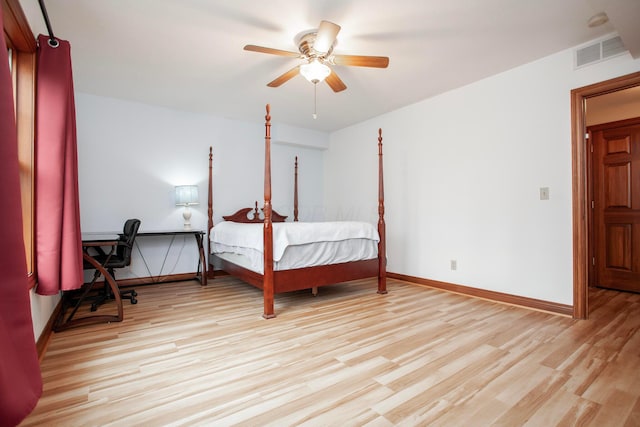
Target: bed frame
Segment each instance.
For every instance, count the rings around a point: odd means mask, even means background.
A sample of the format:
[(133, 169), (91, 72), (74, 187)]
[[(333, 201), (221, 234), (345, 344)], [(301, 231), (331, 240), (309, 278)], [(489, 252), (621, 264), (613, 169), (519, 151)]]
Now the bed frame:
[[(273, 211), (271, 203), (271, 139), (270, 132), (271, 124), (270, 107), (267, 103), (265, 121), (265, 146), (264, 203), (262, 219), (256, 203), (255, 208), (244, 208), (232, 215), (222, 217), (228, 220), (239, 222), (264, 222), (264, 274), (257, 273), (221, 259), (223, 270), (263, 291), (264, 309), (263, 318), (275, 318), (274, 305), (274, 294), (310, 288), (377, 276), (377, 293), (386, 294), (386, 231), (384, 215), (383, 159), (382, 154), (382, 130), (378, 129), (378, 231), (380, 238), (378, 245), (378, 258), (367, 260), (278, 271), (273, 270), (273, 222), (282, 222), (286, 217)], [(214, 269), (211, 262), (210, 239), (210, 232), (213, 226), (212, 183), (212, 147), (209, 149), (208, 223), (207, 238), (209, 257), (209, 277), (213, 278)], [(297, 221), (298, 208), (297, 186), (297, 159), (296, 157), (294, 197), (294, 221)]]

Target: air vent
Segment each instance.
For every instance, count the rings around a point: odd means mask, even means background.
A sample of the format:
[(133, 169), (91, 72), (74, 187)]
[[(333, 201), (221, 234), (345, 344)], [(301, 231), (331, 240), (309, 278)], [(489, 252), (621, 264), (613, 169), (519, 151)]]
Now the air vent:
[(609, 39), (602, 42), (602, 58), (604, 59), (619, 55), (626, 52), (625, 48), (620, 37), (614, 37), (616, 38)]
[(576, 59), (576, 68), (595, 63), (614, 57), (627, 52), (620, 37), (616, 36), (584, 47), (576, 50), (575, 61)]

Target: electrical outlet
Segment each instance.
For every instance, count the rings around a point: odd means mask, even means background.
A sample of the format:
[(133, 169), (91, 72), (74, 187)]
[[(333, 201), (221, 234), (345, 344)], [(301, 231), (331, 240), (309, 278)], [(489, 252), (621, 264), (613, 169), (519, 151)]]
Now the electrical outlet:
[(450, 262), (450, 266), (451, 270), (457, 270), (457, 261), (455, 260), (451, 260)]

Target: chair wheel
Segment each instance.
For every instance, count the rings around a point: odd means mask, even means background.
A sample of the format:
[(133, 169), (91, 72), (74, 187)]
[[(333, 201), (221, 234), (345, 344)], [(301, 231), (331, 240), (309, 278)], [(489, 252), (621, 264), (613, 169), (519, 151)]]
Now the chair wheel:
[(91, 305), (90, 311), (93, 312), (97, 310), (97, 306), (95, 303)]
[(135, 290), (131, 292), (131, 295), (134, 297), (138, 295), (136, 291)]
[(137, 304), (138, 301), (136, 300), (138, 299), (132, 298), (131, 300), (131, 304)]

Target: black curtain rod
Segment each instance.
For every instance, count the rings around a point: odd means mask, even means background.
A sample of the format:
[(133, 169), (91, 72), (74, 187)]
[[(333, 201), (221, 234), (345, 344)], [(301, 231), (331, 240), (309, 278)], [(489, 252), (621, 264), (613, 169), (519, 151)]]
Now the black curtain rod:
[(53, 33), (53, 32), (48, 15), (45, 4), (44, 5), (44, 0), (38, 0), (43, 17), (47, 28), (49, 37), (49, 41), (48, 42), (51, 47), (57, 47), (59, 44)]

